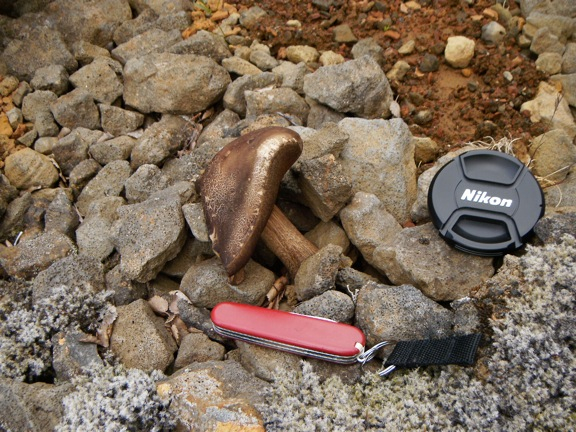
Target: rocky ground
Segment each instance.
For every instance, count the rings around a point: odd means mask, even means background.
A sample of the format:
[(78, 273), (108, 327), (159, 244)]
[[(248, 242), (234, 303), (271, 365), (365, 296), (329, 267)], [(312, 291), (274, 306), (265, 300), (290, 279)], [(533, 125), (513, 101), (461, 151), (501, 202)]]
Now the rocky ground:
[[(557, 315), (573, 321), (574, 276), (571, 236), (576, 236), (576, 9), (571, 1), (526, 0), (498, 3), (489, 0), (381, 2), (329, 0), (256, 2), (119, 0), (80, 2), (69, 0), (0, 2), (0, 95), (0, 216), (0, 317), (0, 406), (10, 414), (0, 419), (0, 429), (13, 430), (139, 430), (235, 428), (297, 430), (318, 420), (319, 428), (336, 429), (336, 413), (280, 410), (271, 394), (283, 394), (275, 380), (280, 372), (301, 370), (299, 357), (220, 338), (212, 329), (209, 310), (224, 300), (263, 306), (284, 267), (266, 247), (259, 244), (242, 283), (231, 286), (219, 258), (212, 252), (197, 183), (213, 156), (233, 139), (266, 126), (284, 126), (300, 134), (304, 151), (282, 181), (277, 205), (320, 251), (303, 262), (276, 306), (357, 325), (367, 335), (368, 347), (382, 340), (435, 338), (473, 332), (484, 333), (479, 362), (466, 378), (499, 387), (510, 359), (490, 345), (508, 331), (497, 325), (522, 325), (508, 314), (517, 296), (530, 306), (529, 296), (542, 281), (562, 297)], [(522, 159), (543, 186), (548, 208), (531, 241), (547, 258), (518, 260), (523, 250), (502, 260), (463, 254), (445, 244), (430, 221), (426, 199), (433, 174), (464, 150), (481, 147), (509, 152)], [(543, 402), (494, 407), (493, 421), (502, 430), (514, 430), (516, 418), (531, 413), (523, 427), (574, 428), (574, 417), (558, 415), (553, 425), (535, 406), (545, 405), (552, 412), (574, 403), (573, 389), (553, 384), (553, 378), (537, 387)], [(304, 369), (316, 376), (320, 387), (332, 377), (356, 385), (379, 367), (341, 366), (311, 360)], [(386, 427), (372, 421), (359, 400), (357, 411), (344, 417), (357, 428)], [(549, 262), (556, 253), (565, 260), (548, 278), (530, 276), (534, 266)], [(556, 359), (573, 358), (573, 331), (559, 338)], [(449, 419), (442, 429), (457, 428), (475, 417), (467, 414)], [(430, 378), (424, 371), (405, 377), (417, 384)], [(479, 384), (485, 402), (493, 395)], [(410, 404), (399, 410), (409, 416)], [(549, 364), (539, 360), (536, 370)]]

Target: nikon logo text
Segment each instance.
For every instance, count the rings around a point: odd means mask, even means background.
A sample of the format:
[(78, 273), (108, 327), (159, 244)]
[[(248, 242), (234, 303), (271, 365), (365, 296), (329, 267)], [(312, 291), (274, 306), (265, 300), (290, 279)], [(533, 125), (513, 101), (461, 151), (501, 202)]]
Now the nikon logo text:
[(474, 202), (496, 206), (507, 207), (511, 207), (513, 200), (511, 199), (506, 199), (495, 196), (489, 196), (485, 191), (466, 189), (462, 195), (460, 200)]

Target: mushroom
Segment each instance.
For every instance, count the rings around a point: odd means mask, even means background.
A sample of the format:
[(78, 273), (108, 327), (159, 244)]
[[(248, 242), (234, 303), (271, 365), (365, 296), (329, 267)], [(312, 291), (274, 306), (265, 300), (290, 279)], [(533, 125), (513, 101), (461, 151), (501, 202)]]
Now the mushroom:
[(207, 225), (213, 249), (220, 258), (232, 282), (240, 283), (243, 278), (243, 268), (252, 255), (260, 237), (283, 263), (292, 278), (304, 260), (315, 253), (318, 249), (298, 231), (275, 204), (281, 181), (284, 175), (302, 153), (302, 141), (299, 135), (290, 129), (279, 127), (267, 127), (246, 134), (229, 143), (216, 154), (196, 185), (201, 197)]

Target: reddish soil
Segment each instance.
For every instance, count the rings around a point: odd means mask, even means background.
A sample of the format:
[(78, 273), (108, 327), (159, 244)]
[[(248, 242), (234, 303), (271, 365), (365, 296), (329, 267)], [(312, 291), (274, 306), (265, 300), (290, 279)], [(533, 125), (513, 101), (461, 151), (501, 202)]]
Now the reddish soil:
[[(358, 39), (373, 37), (386, 52), (384, 69), (387, 73), (398, 60), (406, 60), (412, 67), (401, 83), (391, 83), (401, 109), (402, 117), (410, 126), (414, 136), (430, 136), (446, 151), (460, 146), (467, 142), (491, 137), (497, 140), (503, 137), (519, 138), (515, 145), (518, 155), (524, 153), (531, 137), (542, 133), (545, 127), (540, 124), (533, 125), (520, 111), (521, 104), (534, 97), (539, 81), (544, 78), (535, 68), (534, 61), (528, 50), (521, 50), (513, 36), (509, 35), (498, 45), (486, 44), (481, 40), (482, 26), (493, 19), (483, 12), (494, 4), (495, 0), (477, 0), (472, 7), (464, 0), (420, 0), (421, 10), (401, 10), (402, 2), (397, 0), (384, 2), (341, 0), (318, 2), (332, 5), (327, 9), (299, 0), (231, 0), (240, 12), (256, 4), (270, 14), (246, 34), (269, 45), (275, 55), (282, 56), (282, 48), (292, 45), (311, 45), (320, 50), (332, 50), (350, 58), (353, 43), (343, 44), (336, 43), (333, 38), (333, 27), (340, 24), (348, 24)], [(469, 67), (464, 71), (452, 68), (444, 60), (442, 49), (448, 37), (460, 35), (476, 40), (475, 55)], [(424, 54), (436, 54), (441, 63), (437, 72), (424, 73), (418, 70)], [(414, 115), (424, 110), (432, 111), (432, 120), (424, 124), (416, 124)], [(411, 39), (415, 40), (415, 51), (405, 57), (397, 52), (400, 47)], [(286, 21), (296, 19), (302, 24), (300, 28), (289, 26)], [(505, 70), (511, 72), (514, 78), (511, 83), (504, 78)], [(518, 10), (511, 10), (513, 15), (520, 15)], [(387, 26), (382, 25), (384, 20), (392, 23)]]

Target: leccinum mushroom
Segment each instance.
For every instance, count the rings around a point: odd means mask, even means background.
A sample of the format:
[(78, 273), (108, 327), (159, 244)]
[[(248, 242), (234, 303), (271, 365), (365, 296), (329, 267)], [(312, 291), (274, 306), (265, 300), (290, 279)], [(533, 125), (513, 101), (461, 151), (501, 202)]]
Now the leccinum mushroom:
[(197, 185), (201, 198), (212, 245), (214, 250), (220, 258), (231, 280), (236, 283), (240, 282), (243, 268), (252, 255), (260, 237), (283, 263), (293, 278), (302, 262), (316, 252), (317, 248), (298, 231), (275, 205), (280, 183), (284, 175), (302, 153), (302, 140), (296, 132), (282, 127), (268, 127), (248, 133), (229, 143), (214, 157)]

